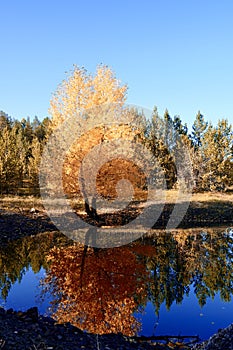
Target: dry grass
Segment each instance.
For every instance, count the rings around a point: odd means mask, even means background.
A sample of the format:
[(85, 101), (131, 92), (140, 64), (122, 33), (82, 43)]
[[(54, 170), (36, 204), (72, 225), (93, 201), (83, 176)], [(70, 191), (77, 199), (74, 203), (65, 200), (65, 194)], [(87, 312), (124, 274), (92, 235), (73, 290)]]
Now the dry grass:
[[(41, 198), (32, 196), (13, 196), (11, 195), (7, 196), (5, 195), (0, 197), (0, 209), (12, 211), (16, 209), (19, 210), (29, 210), (33, 208), (40, 210), (44, 210), (43, 204)], [(233, 203), (233, 193), (206, 192), (204, 193), (193, 193), (190, 198), (188, 198), (189, 201), (198, 205), (196, 206), (206, 203), (215, 202), (220, 204), (223, 203)], [(166, 190), (165, 202), (169, 204), (175, 203), (178, 198), (178, 190)], [(83, 201), (77, 201), (76, 204), (79, 204)], [(186, 200), (186, 196), (184, 195), (183, 200)], [(178, 200), (182, 201), (182, 198)], [(156, 199), (156, 194), (155, 197)]]
[(228, 193), (212, 192), (208, 192), (206, 193), (196, 193), (192, 195), (192, 201), (196, 202), (197, 201), (203, 202), (207, 201), (232, 202), (233, 202), (233, 193)]
[[(233, 202), (233, 193), (217, 192), (206, 192), (202, 193), (193, 193), (190, 199), (190, 202), (215, 202), (213, 201), (220, 202)], [(166, 192), (166, 202), (169, 203), (173, 203), (175, 202), (177, 198), (178, 192), (177, 190), (170, 190)]]
[(7, 196), (5, 195), (0, 197), (0, 205), (1, 209), (8, 210), (10, 211), (15, 209), (20, 210), (30, 210), (31, 208), (35, 208), (39, 210), (43, 210), (42, 200), (38, 197), (30, 196), (17, 196), (9, 195)]

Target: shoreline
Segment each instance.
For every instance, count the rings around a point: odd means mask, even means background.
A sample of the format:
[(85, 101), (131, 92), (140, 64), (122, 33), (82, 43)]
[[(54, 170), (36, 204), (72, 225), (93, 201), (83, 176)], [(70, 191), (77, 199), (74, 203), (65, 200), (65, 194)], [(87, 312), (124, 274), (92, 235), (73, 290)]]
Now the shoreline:
[(24, 312), (20, 311), (15, 311), (12, 309), (6, 310), (0, 307), (0, 349), (19, 350), (27, 350), (31, 349), (36, 350), (52, 349), (57, 350), (78, 350), (85, 349), (89, 350), (93, 349), (100, 350), (129, 350), (134, 349), (143, 350), (164, 350), (173, 348), (178, 349), (207, 350), (231, 350), (233, 347), (233, 324), (230, 325), (214, 334), (208, 339), (194, 344), (183, 343), (183, 345), (174, 343), (164, 343), (160, 341), (153, 341), (146, 337), (130, 337), (119, 334), (108, 334), (98, 335), (85, 332), (70, 324), (58, 324), (52, 318), (39, 315), (37, 307), (31, 308)]
[(0, 307), (0, 349), (19, 350), (27, 350), (31, 349), (36, 350), (50, 349), (59, 350), (78, 350), (85, 349), (89, 350), (93, 349), (120, 350), (128, 350), (135, 349), (142, 350), (163, 349), (160, 347), (155, 347), (144, 342), (141, 344), (132, 338), (119, 334), (110, 334), (98, 335), (84, 332), (69, 323), (63, 324), (57, 324), (52, 318), (39, 315), (37, 307), (30, 308), (26, 312), (16, 311), (12, 309), (6, 310)]
[[(60, 232), (53, 223), (43, 207), (42, 203), (40, 198), (32, 197), (18, 197), (0, 197), (0, 244), (26, 236), (33, 236), (43, 232)], [(233, 227), (233, 194), (205, 193), (207, 194), (194, 194), (185, 215), (179, 225), (173, 229), (201, 229), (206, 228), (210, 229), (216, 228)], [(124, 230), (124, 226), (129, 218), (134, 219), (140, 212), (132, 208), (111, 214), (99, 214), (99, 220), (104, 223), (99, 226), (120, 229)], [(148, 227), (148, 231), (152, 230), (159, 231), (165, 229), (175, 205), (174, 201), (175, 195), (172, 190), (168, 192), (168, 203), (165, 204), (160, 216), (152, 228)], [(86, 217), (86, 215), (80, 215), (81, 219), (93, 225), (92, 220)], [(69, 215), (63, 214), (69, 225)], [(182, 211), (182, 203), (180, 203), (176, 208), (177, 213), (180, 204)], [(122, 218), (121, 222), (117, 219), (120, 217)], [(170, 224), (171, 230), (173, 230)]]

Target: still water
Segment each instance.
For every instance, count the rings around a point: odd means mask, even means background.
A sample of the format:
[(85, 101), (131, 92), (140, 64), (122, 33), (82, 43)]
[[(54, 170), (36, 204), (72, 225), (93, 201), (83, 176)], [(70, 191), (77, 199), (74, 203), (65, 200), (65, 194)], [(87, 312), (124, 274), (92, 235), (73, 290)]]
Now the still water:
[(225, 327), (233, 322), (233, 268), (233, 232), (229, 229), (212, 229), (178, 230), (171, 233), (153, 232), (141, 240), (126, 246), (99, 250), (88, 248), (68, 240), (65, 236), (57, 233), (45, 233), (32, 237), (27, 237), (9, 243), (0, 249), (0, 269), (1, 305), (7, 308), (11, 307), (16, 310), (25, 310), (33, 306), (37, 306), (41, 314), (54, 316), (59, 322), (70, 322), (84, 330), (97, 333), (121, 332), (127, 335), (141, 334), (146, 335), (199, 335), (202, 339), (206, 339), (220, 328)]

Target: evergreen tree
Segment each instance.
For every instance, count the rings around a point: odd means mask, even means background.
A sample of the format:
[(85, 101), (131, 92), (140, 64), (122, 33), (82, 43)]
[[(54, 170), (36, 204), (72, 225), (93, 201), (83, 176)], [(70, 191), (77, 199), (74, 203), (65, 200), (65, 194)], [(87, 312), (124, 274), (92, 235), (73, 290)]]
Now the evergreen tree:
[(28, 117), (27, 119), (23, 118), (21, 122), (21, 126), (23, 134), (23, 136), (25, 139), (27, 141), (31, 143), (33, 138), (33, 130), (32, 126), (30, 122), (30, 118)]
[(209, 123), (205, 122), (204, 117), (201, 113), (202, 112), (198, 111), (193, 125), (192, 128), (193, 129), (191, 137), (193, 145), (196, 151), (199, 147), (201, 147), (204, 134), (207, 128), (208, 124)]
[(203, 191), (203, 185), (202, 181), (204, 174), (205, 171), (203, 167), (203, 154), (202, 145), (208, 125), (200, 111), (198, 111), (195, 120), (193, 124), (192, 129), (193, 130), (190, 136), (191, 143), (190, 152), (191, 157), (192, 161), (193, 172), (196, 191), (202, 189)]
[(188, 128), (186, 122), (184, 125), (182, 122), (180, 116), (175, 116), (173, 120), (173, 124), (174, 128), (179, 135), (184, 135), (186, 136), (188, 132)]
[(6, 126), (1, 133), (0, 155), (1, 171), (0, 177), (1, 187), (1, 191), (9, 193), (13, 190), (13, 191), (17, 192), (17, 188), (21, 187), (22, 185), (23, 178), (25, 174), (25, 157), (26, 151), (22, 131), (17, 129), (17, 126), (14, 126), (10, 129)]
[(232, 148), (233, 138), (232, 127), (226, 119), (218, 120), (218, 125), (214, 127), (210, 124), (205, 134), (202, 142), (203, 164), (202, 166), (204, 170), (203, 181), (202, 180), (204, 189), (211, 190), (225, 190), (229, 186), (233, 185), (232, 168)]
[(28, 177), (34, 194), (37, 194), (39, 191), (39, 166), (41, 158), (41, 145), (37, 137), (34, 137), (31, 144), (31, 155), (28, 162)]
[(9, 127), (11, 126), (12, 122), (11, 118), (4, 112), (2, 111), (0, 111), (0, 131), (4, 129), (6, 127), (10, 128)]
[(32, 127), (34, 136), (36, 136), (38, 140), (41, 144), (45, 142), (49, 132), (50, 128), (50, 124), (51, 122), (49, 118), (47, 117), (42, 120), (42, 122), (41, 123), (37, 116), (35, 116), (32, 122)]
[(172, 142), (173, 137), (172, 124), (172, 120), (167, 110), (165, 111), (164, 120), (161, 119), (158, 114), (157, 108), (155, 106), (153, 113), (152, 118), (148, 127), (148, 145), (151, 151), (160, 165), (164, 171), (164, 174), (167, 188), (171, 189), (176, 181), (176, 169), (172, 155)]

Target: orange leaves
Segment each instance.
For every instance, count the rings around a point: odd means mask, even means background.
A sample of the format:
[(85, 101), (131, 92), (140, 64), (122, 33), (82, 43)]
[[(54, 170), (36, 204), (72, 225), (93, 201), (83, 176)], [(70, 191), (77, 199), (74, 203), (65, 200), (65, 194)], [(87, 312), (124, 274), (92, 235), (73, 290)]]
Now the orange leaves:
[[(131, 141), (133, 140), (137, 132), (137, 130), (132, 131), (130, 126), (124, 125), (110, 127), (98, 126), (87, 132), (83, 135), (72, 145), (67, 153), (63, 166), (63, 184), (65, 193), (69, 196), (76, 195), (80, 195), (80, 184), (78, 180), (80, 173), (81, 164), (83, 160), (93, 148), (101, 143), (103, 139), (107, 142), (116, 140), (120, 138)], [(145, 200), (147, 196), (147, 191), (142, 191), (146, 184), (146, 180), (145, 176), (140, 168), (130, 160), (125, 159), (118, 156), (100, 167), (96, 180), (96, 189), (98, 194), (106, 198), (108, 197), (114, 199), (117, 195), (116, 190), (116, 186), (119, 180), (124, 179), (128, 180), (133, 186), (135, 199), (140, 200)], [(88, 176), (92, 175), (91, 166), (91, 162)], [(89, 186), (87, 182), (85, 186)]]
[(127, 335), (134, 335), (140, 327), (140, 325), (133, 316), (133, 312), (137, 309), (139, 303), (143, 303), (145, 296), (145, 280), (148, 276), (144, 266), (137, 259), (135, 254), (127, 247), (123, 247), (96, 251), (90, 248), (86, 249), (80, 245), (73, 246), (60, 249), (54, 248), (50, 254), (50, 270), (46, 278), (48, 283), (52, 283), (54, 295), (58, 302), (58, 307), (54, 315), (59, 322), (70, 322), (82, 329), (101, 334), (104, 333), (121, 332)]
[(138, 245), (134, 244), (132, 247), (132, 251), (140, 255), (148, 257), (152, 257), (152, 258), (157, 255), (157, 248), (149, 245)]

